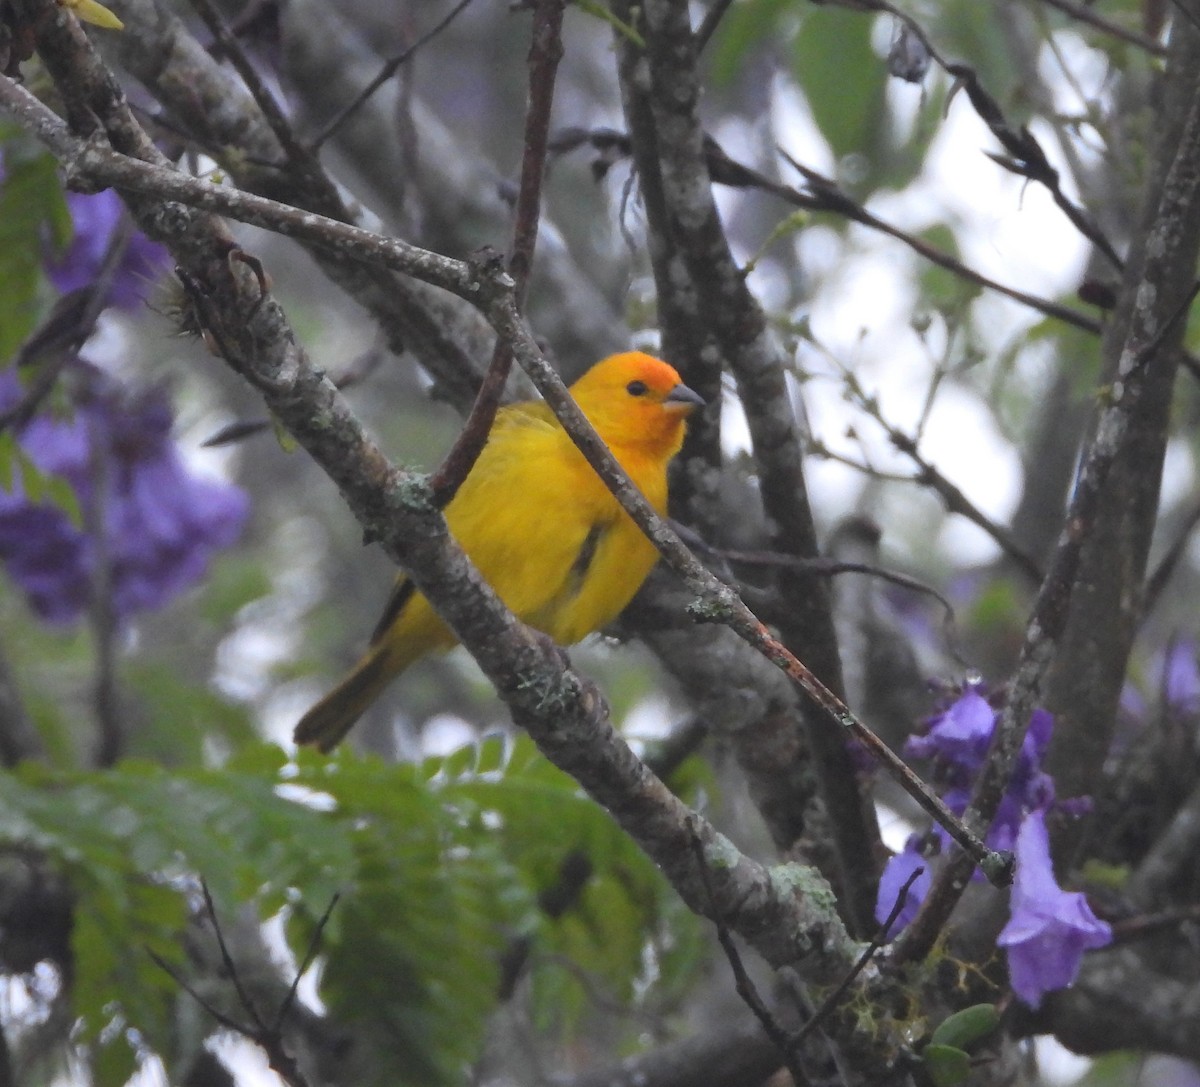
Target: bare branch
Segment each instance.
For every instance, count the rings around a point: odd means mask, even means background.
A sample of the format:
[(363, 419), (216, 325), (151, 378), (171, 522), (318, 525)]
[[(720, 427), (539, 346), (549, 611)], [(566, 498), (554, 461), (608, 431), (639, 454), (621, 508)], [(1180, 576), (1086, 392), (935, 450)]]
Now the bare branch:
[[(561, 37), (565, 0), (536, 0), (529, 57), (529, 105), (527, 110), (520, 186), (517, 199), (512, 246), (507, 266), (514, 283), (514, 297), (518, 308), (523, 310), (535, 252), (556, 71), (563, 52)], [(449, 503), (483, 450), (495, 418), (512, 365), (511, 347), (504, 341), (498, 340), (487, 372), (469, 416), (453, 446), (429, 481), (438, 505), (444, 508)]]
[(385, 83), (421, 48), (436, 37), (456, 20), (473, 0), (461, 0), (458, 4), (440, 21), (411, 45), (387, 61), (376, 75), (359, 94), (344, 107), (320, 132), (311, 142), (311, 147), (315, 150), (319, 148)]

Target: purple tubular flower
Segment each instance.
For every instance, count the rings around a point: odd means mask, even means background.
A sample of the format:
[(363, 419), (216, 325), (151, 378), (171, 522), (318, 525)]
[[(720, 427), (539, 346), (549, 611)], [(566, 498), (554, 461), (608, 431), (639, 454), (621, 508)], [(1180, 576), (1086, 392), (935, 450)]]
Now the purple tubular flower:
[(1194, 713), (1200, 706), (1200, 667), (1197, 663), (1197, 645), (1190, 639), (1182, 639), (1171, 645), (1164, 660), (1164, 693), (1166, 704), (1181, 713)]
[(919, 853), (920, 836), (910, 836), (903, 851), (890, 858), (881, 877), (875, 907), (875, 918), (881, 926), (888, 921), (907, 882), (920, 867), (924, 869), (909, 886), (903, 907), (885, 935), (889, 939), (910, 924), (928, 892), (931, 883), (930, 862)]
[[(97, 276), (110, 242), (123, 214), (123, 203), (113, 190), (92, 194), (68, 193), (66, 199), (74, 224), (74, 238), (63, 254), (45, 253), (43, 262), (47, 275), (56, 288), (64, 294), (91, 284)], [(135, 230), (130, 237), (124, 254), (113, 275), (106, 300), (108, 304), (127, 310), (135, 309), (143, 298), (147, 283), (158, 278), (167, 260), (166, 250)]]
[(939, 758), (969, 773), (975, 772), (982, 764), (987, 752), (996, 719), (996, 712), (974, 687), (968, 687), (959, 698), (942, 713), (931, 720), (927, 735), (911, 737), (905, 746), (906, 753), (914, 757)]
[(1049, 850), (1049, 842), (1043, 811), (1033, 811), (1022, 821), (1016, 842), (1017, 869), (1013, 888), (1010, 919), (998, 938), (999, 945), (1006, 948), (1012, 987), (1019, 999), (1032, 1008), (1039, 1007), (1045, 993), (1070, 986), (1075, 981), (1084, 951), (1107, 946), (1112, 940), (1111, 926), (1096, 918), (1082, 893), (1063, 892), (1055, 880)]
[[(952, 812), (961, 815), (969, 801), (973, 780), (985, 760), (998, 717), (997, 713), (975, 687), (968, 687), (944, 712), (932, 718), (926, 735), (910, 737), (905, 746), (906, 755), (935, 759), (945, 802)], [(1053, 715), (1041, 708), (1034, 711), (1010, 781), (986, 839), (991, 849), (1011, 850), (1024, 812), (1035, 808), (1046, 809), (1054, 803), (1055, 795), (1052, 779), (1040, 769), (1053, 730)], [(950, 845), (949, 835), (939, 826), (936, 831), (944, 846)]]
[(74, 620), (87, 604), (91, 575), (90, 556), (83, 533), (76, 529), (61, 510), (49, 505), (33, 505), (18, 495), (10, 495), (0, 490), (0, 556), (10, 577), (22, 587), (34, 611), (46, 621), (56, 624), (64, 624)]
[[(72, 372), (83, 380), (75, 414), (69, 420), (37, 415), (18, 435), (23, 451), (41, 472), (66, 478), (84, 511), (85, 531), (75, 527), (61, 508), (28, 500), (18, 484), (11, 495), (0, 492), (0, 556), (10, 576), (23, 588), (35, 612), (49, 622), (68, 623), (78, 618), (89, 602), (99, 555), (108, 562), (112, 609), (118, 619), (160, 607), (204, 576), (211, 553), (236, 541), (248, 513), (248, 500), (240, 488), (199, 478), (189, 473), (170, 434), (172, 411), (159, 389), (128, 394), (87, 364), (77, 363)], [(0, 374), (0, 410), (21, 395), (14, 374)], [(92, 534), (98, 522), (103, 527), (101, 540)]]

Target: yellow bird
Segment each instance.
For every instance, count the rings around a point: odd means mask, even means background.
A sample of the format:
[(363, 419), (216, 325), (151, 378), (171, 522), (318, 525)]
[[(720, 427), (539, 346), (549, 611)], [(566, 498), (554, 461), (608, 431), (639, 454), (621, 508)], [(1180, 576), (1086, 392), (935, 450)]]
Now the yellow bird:
[[(500, 409), (483, 452), (444, 513), (451, 533), (499, 596), (519, 618), (566, 646), (611, 622), (631, 600), (657, 560), (657, 552), (590, 467), (547, 406), (541, 401), (519, 403)], [(659, 514), (667, 510), (667, 465), (683, 445), (687, 416), (704, 402), (669, 364), (643, 353), (630, 351), (601, 360), (570, 387), (574, 399), (635, 484)], [(453, 647), (458, 640), (406, 576), (401, 575), (363, 657), (330, 693), (305, 714), (295, 729), (294, 741), (331, 751), (390, 682), (418, 658)]]

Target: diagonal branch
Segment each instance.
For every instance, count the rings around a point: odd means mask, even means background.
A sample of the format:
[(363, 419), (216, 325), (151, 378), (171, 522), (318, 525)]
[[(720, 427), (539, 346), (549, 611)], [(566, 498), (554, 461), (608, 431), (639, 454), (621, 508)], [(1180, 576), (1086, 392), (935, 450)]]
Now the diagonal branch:
[(414, 53), (436, 37), (456, 20), (472, 0), (461, 1), (437, 23), (410, 46), (386, 61), (376, 76), (341, 110), (322, 129), (312, 141), (313, 150), (320, 148), (349, 118), (412, 57)]
[[(1146, 260), (1129, 294), (1135, 301), (1123, 339), (1118, 371), (1109, 403), (1100, 414), (1094, 439), (1086, 455), (1058, 544), (1031, 613), (1013, 681), (985, 764), (964, 817), (981, 833), (992, 821), (1013, 768), (1033, 711), (1070, 632), (1071, 604), (1090, 557), (1103, 565), (1108, 582), (1114, 582), (1112, 553), (1106, 549), (1092, 557), (1086, 549), (1097, 548), (1104, 503), (1122, 500), (1110, 490), (1139, 434), (1148, 407), (1165, 411), (1187, 313), (1197, 287), (1180, 287), (1178, 269), (1194, 270), (1200, 243), (1200, 83), (1192, 79), (1185, 127), (1178, 140), (1162, 150), (1171, 157), (1146, 244)], [(921, 959), (929, 950), (966, 885), (972, 863), (958, 853), (939, 872), (921, 910), (896, 947), (897, 960)], [(1108, 743), (1098, 743), (1096, 764), (1068, 781), (1055, 769), (1056, 780), (1067, 796), (1087, 791)], [(1107, 732), (1096, 719), (1090, 717), (1076, 724), (1094, 732)], [(1081, 743), (1071, 742), (1069, 758), (1076, 767), (1081, 760)], [(1145, 490), (1146, 479), (1139, 476), (1137, 487)], [(1119, 690), (1120, 674), (1112, 687)]]
[[(527, 112), (520, 184), (517, 200), (512, 247), (507, 265), (514, 282), (514, 294), (518, 307), (523, 310), (537, 241), (539, 217), (556, 72), (563, 53), (561, 37), (565, 0), (536, 0), (529, 58), (529, 104)], [(430, 481), (438, 506), (448, 505), (483, 450), (496, 415), (512, 363), (511, 349), (505, 341), (497, 340), (488, 370), (470, 413), (456, 441)]]
[[(698, 355), (706, 365), (725, 364), (733, 372), (750, 431), (763, 509), (774, 525), (772, 549), (806, 559), (820, 552), (804, 475), (802, 441), (782, 353), (730, 249), (707, 175), (704, 131), (700, 122), (696, 46), (687, 6), (665, 0), (651, 0), (639, 7), (637, 25), (645, 40), (644, 50), (618, 36), (626, 114), (656, 255), (670, 247), (678, 270), (688, 284), (688, 298), (679, 300), (696, 329), (691, 336), (710, 345)], [(806, 722), (834, 852), (831, 867), (857, 932), (870, 931), (880, 846), (874, 811), (866, 802), (843, 734), (806, 708)], [(779, 570), (774, 580), (786, 614), (781, 640), (839, 700), (843, 684), (828, 587), (820, 578)], [(612, 5), (619, 19), (634, 21), (634, 4), (620, 0)], [(660, 296), (660, 310), (671, 306), (679, 290)], [(673, 277), (670, 269), (655, 274), (660, 285)]]

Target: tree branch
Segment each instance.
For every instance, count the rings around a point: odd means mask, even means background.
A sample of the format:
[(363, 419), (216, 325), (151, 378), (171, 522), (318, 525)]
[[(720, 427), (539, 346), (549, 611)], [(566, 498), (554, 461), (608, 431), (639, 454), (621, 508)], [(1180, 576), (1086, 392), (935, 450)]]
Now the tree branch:
[[(803, 472), (800, 438), (782, 357), (767, 328), (766, 321), (730, 251), (708, 181), (704, 133), (699, 121), (695, 44), (686, 6), (664, 0), (652, 0), (641, 7), (637, 24), (647, 43), (644, 52), (618, 34), (626, 112), (651, 227), (659, 238), (667, 239), (695, 295), (685, 301), (700, 319), (692, 340), (709, 341), (717, 347), (716, 361), (727, 362), (734, 373), (750, 430), (764, 510), (776, 526), (772, 549), (809, 559), (819, 553)], [(844, 893), (847, 913), (860, 935), (870, 930), (877, 872), (878, 826), (863, 796), (844, 736), (818, 714), (809, 723), (810, 741), (834, 839), (837, 867), (835, 878)], [(790, 620), (782, 628), (783, 641), (831, 691), (841, 694), (842, 680), (828, 587), (821, 579), (781, 570), (775, 580)], [(632, 3), (617, 0), (613, 10), (625, 23), (635, 19)], [(657, 274), (660, 282), (671, 275), (667, 269)]]

